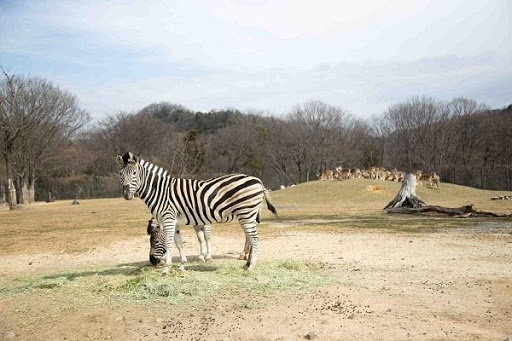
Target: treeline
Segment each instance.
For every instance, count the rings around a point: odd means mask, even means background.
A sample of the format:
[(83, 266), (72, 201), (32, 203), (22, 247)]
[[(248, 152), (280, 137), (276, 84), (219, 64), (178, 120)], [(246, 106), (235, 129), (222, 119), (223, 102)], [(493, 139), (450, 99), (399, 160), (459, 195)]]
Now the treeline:
[[(443, 181), (483, 188), (512, 190), (512, 107), (496, 110), (470, 99), (460, 98), (444, 101), (428, 97), (415, 97), (390, 107), (381, 115), (365, 120), (357, 118), (342, 108), (319, 101), (309, 101), (294, 107), (284, 118), (231, 109), (194, 112), (180, 105), (166, 102), (151, 104), (134, 113), (119, 112), (84, 127), (90, 116), (78, 107), (75, 97), (44, 80), (11, 76), (5, 74), (0, 86), (1, 116), (0, 148), (3, 160), (0, 178), (5, 201), (15, 188), (18, 202), (58, 198), (119, 196), (120, 192), (114, 155), (130, 151), (169, 170), (176, 177), (206, 178), (221, 174), (239, 172), (259, 176), (269, 188), (315, 180), (319, 171), (337, 166), (365, 168), (376, 166), (438, 173)], [(35, 95), (18, 95), (33, 86)], [(62, 96), (63, 105), (51, 104)], [(34, 190), (32, 198), (23, 192), (27, 190)], [(23, 84), (19, 89), (12, 82)]]

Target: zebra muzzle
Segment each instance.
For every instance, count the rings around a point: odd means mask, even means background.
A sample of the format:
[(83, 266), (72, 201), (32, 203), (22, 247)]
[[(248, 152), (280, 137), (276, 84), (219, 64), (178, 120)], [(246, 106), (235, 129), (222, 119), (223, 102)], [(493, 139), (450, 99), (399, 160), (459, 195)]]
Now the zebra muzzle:
[(124, 199), (128, 200), (132, 200), (134, 196), (134, 193), (130, 191), (129, 186), (124, 186), (123, 189), (123, 195)]

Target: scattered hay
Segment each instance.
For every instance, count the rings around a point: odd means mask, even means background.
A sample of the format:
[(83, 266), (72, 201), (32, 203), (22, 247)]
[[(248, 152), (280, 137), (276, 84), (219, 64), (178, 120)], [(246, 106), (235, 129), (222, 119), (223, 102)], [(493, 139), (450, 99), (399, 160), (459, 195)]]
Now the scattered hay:
[(245, 292), (264, 295), (278, 291), (293, 289), (304, 289), (324, 285), (332, 284), (333, 280), (326, 275), (321, 266), (302, 263), (295, 260), (282, 260), (284, 261), (266, 262), (260, 263), (254, 272), (248, 272), (239, 264), (222, 264), (206, 267), (202, 265), (189, 265), (186, 272), (181, 272), (174, 267), (169, 276), (162, 277), (160, 268), (146, 267), (123, 273), (111, 273), (107, 271), (84, 275), (78, 274), (57, 275), (49, 277), (20, 279), (0, 289), (0, 296), (39, 290), (50, 291), (55, 295), (60, 293), (67, 296), (79, 295), (93, 299), (114, 299), (124, 301), (161, 301), (172, 304), (184, 301), (209, 297), (222, 293), (235, 294)]

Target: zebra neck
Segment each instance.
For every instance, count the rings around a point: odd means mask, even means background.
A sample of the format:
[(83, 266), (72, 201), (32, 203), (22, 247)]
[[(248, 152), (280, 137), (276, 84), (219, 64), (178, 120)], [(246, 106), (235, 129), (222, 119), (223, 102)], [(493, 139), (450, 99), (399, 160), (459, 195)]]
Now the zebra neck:
[(141, 183), (137, 191), (139, 197), (145, 201), (149, 198), (154, 196), (157, 192), (167, 185), (170, 177), (167, 171), (161, 167), (155, 165), (149, 162), (147, 162), (141, 159), (139, 162), (141, 173)]

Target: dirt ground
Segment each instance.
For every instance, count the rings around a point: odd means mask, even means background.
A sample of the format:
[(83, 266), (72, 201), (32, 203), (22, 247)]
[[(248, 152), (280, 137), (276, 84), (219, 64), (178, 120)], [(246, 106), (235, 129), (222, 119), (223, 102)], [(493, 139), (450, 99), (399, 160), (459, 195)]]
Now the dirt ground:
[[(253, 295), (247, 291), (236, 295), (220, 294), (204, 300), (179, 305), (153, 304), (132, 304), (109, 301), (90, 302), (53, 296), (51, 292), (37, 291), (22, 296), (10, 295), (0, 296), (0, 339), (13, 340), (296, 340), (305, 339), (328, 340), (503, 340), (512, 340), (512, 222), (477, 222), (463, 227), (416, 233), (366, 229), (314, 232), (291, 228), (286, 222), (272, 222), (276, 230), (287, 224), (286, 233), (261, 236), (259, 260), (263, 262), (278, 259), (297, 259), (321, 264), (323, 269), (336, 283), (305, 290), (286, 290), (267, 295)], [(105, 268), (114, 271), (119, 268), (148, 266), (148, 244), (146, 236), (140, 236), (78, 252), (52, 252), (36, 254), (5, 254), (0, 256), (0, 287), (18, 277), (67, 271)], [(243, 235), (216, 233), (214, 229), (214, 252), (216, 256), (212, 264), (226, 262), (234, 263), (243, 244)], [(188, 229), (184, 235), (188, 255), (196, 255), (197, 241)]]

